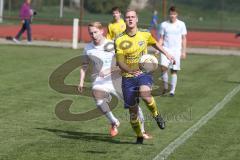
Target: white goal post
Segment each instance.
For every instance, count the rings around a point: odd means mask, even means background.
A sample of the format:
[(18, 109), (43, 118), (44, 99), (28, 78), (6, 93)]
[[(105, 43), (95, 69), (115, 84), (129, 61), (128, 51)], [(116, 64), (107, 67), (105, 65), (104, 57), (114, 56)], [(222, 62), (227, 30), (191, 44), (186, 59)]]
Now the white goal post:
[(4, 22), (3, 21), (3, 16), (4, 4), (4, 0), (0, 0), (0, 23)]
[(64, 4), (64, 0), (60, 0), (60, 10), (59, 17), (62, 18), (63, 18), (63, 12)]
[(77, 49), (78, 47), (78, 38), (79, 24), (79, 19), (78, 18), (74, 18), (73, 23), (73, 30), (72, 43), (72, 47), (73, 49)]

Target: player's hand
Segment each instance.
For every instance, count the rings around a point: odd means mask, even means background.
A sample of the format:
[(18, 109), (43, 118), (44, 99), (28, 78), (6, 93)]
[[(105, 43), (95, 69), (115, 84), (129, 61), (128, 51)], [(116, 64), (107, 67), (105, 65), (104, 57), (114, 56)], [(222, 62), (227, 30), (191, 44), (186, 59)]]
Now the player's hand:
[(136, 77), (143, 73), (142, 71), (138, 69), (139, 70), (135, 70), (128, 72), (131, 74)]
[(24, 24), (25, 22), (25, 20), (21, 20), (21, 24)]
[(182, 52), (181, 57), (181, 59), (186, 59), (186, 52)]
[(173, 65), (176, 64), (176, 61), (172, 55), (168, 54), (164, 55), (168, 58)]
[(84, 85), (80, 84), (78, 86), (78, 90), (81, 94), (83, 91), (83, 86)]

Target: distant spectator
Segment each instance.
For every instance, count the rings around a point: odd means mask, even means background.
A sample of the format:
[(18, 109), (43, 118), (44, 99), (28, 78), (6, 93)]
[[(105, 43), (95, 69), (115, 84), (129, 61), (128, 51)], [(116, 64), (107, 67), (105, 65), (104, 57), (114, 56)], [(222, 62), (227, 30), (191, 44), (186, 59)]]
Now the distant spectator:
[(155, 10), (154, 10), (152, 18), (150, 24), (149, 31), (153, 29), (157, 29), (158, 27), (158, 12)]
[(240, 33), (236, 33), (235, 38), (239, 38), (240, 37)]
[(31, 5), (31, 0), (25, 0), (25, 1), (22, 5), (20, 11), (20, 15), (19, 15), (20, 17), (22, 26), (20, 30), (13, 40), (14, 42), (19, 43), (21, 42), (19, 40), (22, 35), (25, 31), (26, 29), (27, 31), (27, 38), (29, 45), (32, 41), (31, 28), (31, 21), (33, 14), (34, 16), (34, 12), (31, 8), (30, 3)]

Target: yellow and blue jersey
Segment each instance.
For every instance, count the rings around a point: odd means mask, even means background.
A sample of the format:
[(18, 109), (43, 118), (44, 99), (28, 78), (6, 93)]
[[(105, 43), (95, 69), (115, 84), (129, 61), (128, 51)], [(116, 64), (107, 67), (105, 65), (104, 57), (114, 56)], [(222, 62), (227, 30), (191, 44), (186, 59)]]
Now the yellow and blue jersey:
[[(130, 69), (138, 69), (139, 67), (139, 61), (140, 57), (144, 54), (147, 54), (147, 48), (149, 45), (153, 45), (157, 43), (153, 36), (151, 34), (148, 30), (145, 30), (139, 29), (135, 35), (134, 36), (130, 36), (125, 32), (124, 32), (117, 37), (115, 41), (115, 46), (117, 58), (118, 63), (119, 62), (123, 62), (126, 64), (127, 64)], [(122, 76), (125, 77), (132, 77), (134, 76), (130, 74), (125, 72), (122, 72)]]
[(108, 37), (106, 38), (112, 40), (114, 39), (120, 34), (124, 32), (126, 28), (126, 25), (123, 19), (122, 20), (121, 18), (119, 22), (113, 22), (108, 25), (108, 32), (106, 37)]

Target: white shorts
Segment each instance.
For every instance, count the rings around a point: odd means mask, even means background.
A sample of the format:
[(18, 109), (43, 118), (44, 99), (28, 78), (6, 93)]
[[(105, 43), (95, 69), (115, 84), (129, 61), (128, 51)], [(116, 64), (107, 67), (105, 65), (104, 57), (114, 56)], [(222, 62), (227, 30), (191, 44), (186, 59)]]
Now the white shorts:
[(93, 83), (92, 85), (92, 89), (94, 90), (98, 90), (103, 91), (109, 93), (111, 93), (118, 97), (118, 99), (123, 99), (121, 85), (122, 82), (120, 81), (122, 80), (120, 76), (116, 79), (111, 79), (111, 76), (106, 77), (108, 78), (97, 77)]
[(169, 60), (167, 58), (164, 54), (161, 54), (160, 60), (160, 64), (165, 67), (169, 68), (173, 70), (179, 70), (181, 69), (180, 66), (181, 50), (173, 50), (165, 48), (164, 48), (167, 52), (173, 56), (175, 60), (175, 64), (171, 64), (173, 63)]

